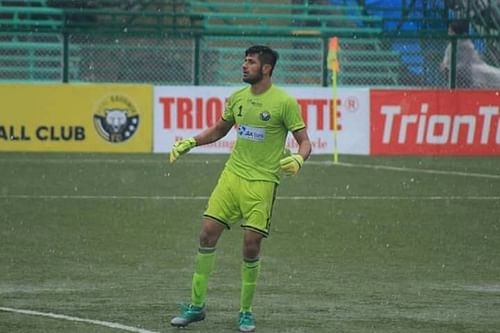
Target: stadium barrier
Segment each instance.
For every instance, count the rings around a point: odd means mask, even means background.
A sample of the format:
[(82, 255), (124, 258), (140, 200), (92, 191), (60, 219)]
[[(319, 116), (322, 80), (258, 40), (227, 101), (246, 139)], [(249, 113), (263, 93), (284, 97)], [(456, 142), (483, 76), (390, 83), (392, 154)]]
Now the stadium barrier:
[[(399, 6), (378, 12), (373, 6), (333, 5), (297, 4), (288, 2), (247, 0), (238, 2), (182, 0), (135, 2), (108, 0), (76, 4), (62, 0), (34, 1), (3, 1), (0, 7), (0, 82), (60, 82), (149, 83), (159, 85), (238, 85), (243, 50), (253, 44), (269, 44), (282, 54), (275, 82), (284, 85), (328, 86), (331, 81), (327, 65), (328, 39), (334, 35), (340, 38), (339, 56), (342, 69), (338, 76), (338, 85), (342, 87), (400, 87), (447, 88), (462, 87), (453, 65), (448, 76), (438, 70), (447, 44), (457, 42), (458, 37), (447, 37), (445, 28), (449, 18), (403, 16), (395, 14), (406, 9)], [(489, 31), (489, 35), (470, 36), (483, 60), (489, 65), (498, 67), (498, 34)], [(454, 56), (459, 51), (452, 49)]]
[[(192, 136), (215, 123), (223, 112), (225, 100), (236, 88), (211, 86), (195, 87), (191, 86), (101, 85), (60, 84), (50, 85), (4, 85), (0, 86), (0, 97), (7, 112), (0, 112), (0, 151), (33, 151), (159, 153), (168, 153), (173, 143), (180, 138)], [(375, 155), (500, 155), (500, 96), (497, 90), (396, 89), (339, 88), (337, 94), (337, 132), (333, 137), (332, 92), (330, 88), (284, 87), (288, 92), (297, 99), (313, 145), (313, 154), (332, 154), (335, 144), (340, 154)], [(235, 141), (235, 131), (231, 131), (225, 138), (211, 145), (196, 148), (195, 153), (230, 153)], [(286, 143), (290, 149), (296, 148), (294, 140), (290, 136)]]
[(4, 111), (0, 112), (0, 151), (99, 152), (152, 152), (152, 97), (152, 85), (99, 85), (57, 84), (37, 85), (15, 84), (0, 84), (0, 97)]

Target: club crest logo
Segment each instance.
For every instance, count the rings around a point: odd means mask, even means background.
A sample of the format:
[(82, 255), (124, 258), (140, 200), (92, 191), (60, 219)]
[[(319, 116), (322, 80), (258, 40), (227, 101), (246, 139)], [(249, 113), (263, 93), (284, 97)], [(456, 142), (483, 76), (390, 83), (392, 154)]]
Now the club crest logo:
[(139, 124), (139, 115), (135, 106), (126, 96), (120, 95), (112, 95), (103, 99), (100, 103), (94, 115), (94, 123), (96, 130), (101, 137), (107, 141), (113, 143), (119, 143), (127, 141), (134, 135), (138, 128)]
[(269, 112), (265, 111), (260, 113), (260, 119), (264, 121), (269, 121), (271, 118), (271, 114)]

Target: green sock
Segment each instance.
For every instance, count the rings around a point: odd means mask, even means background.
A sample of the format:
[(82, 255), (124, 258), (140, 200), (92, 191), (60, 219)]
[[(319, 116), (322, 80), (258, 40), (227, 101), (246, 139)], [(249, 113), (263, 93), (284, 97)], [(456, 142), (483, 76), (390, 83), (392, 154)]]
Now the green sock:
[(195, 271), (193, 275), (192, 284), (192, 293), (191, 302), (193, 305), (201, 307), (205, 304), (205, 301), (208, 284), (208, 279), (214, 268), (215, 258), (215, 248), (200, 248), (196, 256), (195, 267)]
[(251, 312), (253, 299), (255, 293), (257, 280), (259, 275), (260, 269), (260, 261), (258, 258), (254, 260), (244, 260), (242, 264), (241, 272), (242, 280), (241, 290), (240, 305), (240, 312)]

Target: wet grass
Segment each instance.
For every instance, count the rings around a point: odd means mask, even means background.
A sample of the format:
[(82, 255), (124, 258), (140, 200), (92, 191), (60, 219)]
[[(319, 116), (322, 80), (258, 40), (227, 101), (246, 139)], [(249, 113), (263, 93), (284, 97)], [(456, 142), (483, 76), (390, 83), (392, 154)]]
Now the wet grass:
[[(295, 178), (285, 178), (280, 187), (272, 222), (271, 237), (264, 242), (262, 271), (254, 306), (258, 332), (386, 332), (494, 333), (500, 326), (498, 314), (500, 290), (500, 158), (380, 158), (341, 156), (342, 166), (323, 163), (328, 157), (314, 157)], [(0, 307), (24, 309), (116, 323), (158, 332), (178, 332), (169, 326), (169, 319), (177, 313), (176, 303), (190, 300), (190, 283), (200, 218), (211, 190), (224, 163), (225, 156), (189, 155), (174, 165), (167, 165), (165, 155), (1, 153), (0, 161)], [(207, 320), (188, 327), (187, 332), (235, 332), (239, 300), (241, 233), (237, 227), (223, 235), (218, 248), (216, 268), (210, 283)], [(0, 332), (117, 332), (121, 330), (93, 324), (0, 311)]]

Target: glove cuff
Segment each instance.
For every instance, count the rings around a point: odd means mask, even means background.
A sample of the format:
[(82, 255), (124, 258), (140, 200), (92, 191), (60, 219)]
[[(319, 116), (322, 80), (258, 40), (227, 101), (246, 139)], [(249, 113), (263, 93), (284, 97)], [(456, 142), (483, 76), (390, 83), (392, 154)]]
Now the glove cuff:
[(189, 143), (189, 147), (190, 149), (196, 147), (197, 144), (195, 139), (193, 138), (195, 137), (190, 137), (192, 138), (188, 138), (187, 141)]
[(304, 163), (304, 157), (303, 159), (302, 155), (298, 154), (294, 154), (293, 157), (296, 160), (300, 167), (302, 167)]

